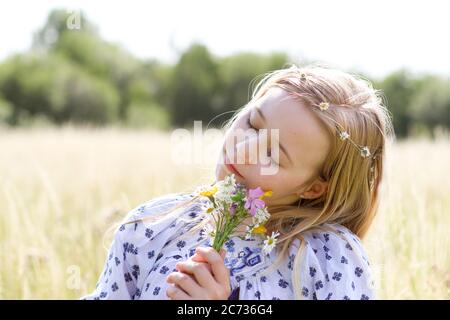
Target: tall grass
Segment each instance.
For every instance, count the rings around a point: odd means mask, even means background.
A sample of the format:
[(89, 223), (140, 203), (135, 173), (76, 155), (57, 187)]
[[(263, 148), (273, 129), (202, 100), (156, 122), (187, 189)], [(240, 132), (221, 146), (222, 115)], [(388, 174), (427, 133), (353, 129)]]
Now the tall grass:
[[(104, 237), (106, 230), (132, 208), (149, 199), (162, 194), (188, 190), (213, 178), (213, 168), (203, 165), (174, 165), (171, 160), (170, 135), (155, 131), (134, 131), (114, 129), (94, 129), (66, 127), (61, 129), (32, 129), (0, 130), (0, 299), (76, 299), (92, 290), (102, 269), (111, 237)], [(447, 299), (450, 282), (449, 232), (450, 214), (450, 139), (435, 141), (409, 141), (397, 143), (393, 149), (388, 167), (388, 187), (385, 192), (379, 215), (366, 241), (366, 246), (374, 270), (379, 298), (394, 299), (405, 298), (409, 299), (428, 298)]]

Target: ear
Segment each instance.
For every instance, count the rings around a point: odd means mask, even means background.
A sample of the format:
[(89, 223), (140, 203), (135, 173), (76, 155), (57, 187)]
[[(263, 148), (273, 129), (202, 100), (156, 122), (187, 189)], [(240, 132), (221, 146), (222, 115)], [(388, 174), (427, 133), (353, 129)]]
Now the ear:
[(299, 198), (310, 199), (314, 199), (318, 198), (324, 194), (327, 190), (328, 186), (328, 183), (329, 182), (317, 179), (305, 190), (301, 191), (298, 192), (298, 196)]

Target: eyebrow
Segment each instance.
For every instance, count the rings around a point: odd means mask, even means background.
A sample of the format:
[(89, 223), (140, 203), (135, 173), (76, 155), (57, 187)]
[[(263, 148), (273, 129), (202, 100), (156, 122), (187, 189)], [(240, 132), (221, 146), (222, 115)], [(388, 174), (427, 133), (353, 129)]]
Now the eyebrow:
[[(283, 146), (280, 141), (279, 145), (280, 147), (280, 148), (286, 156), (292, 165), (293, 163), (292, 159), (291, 158), (284, 147)], [(262, 111), (259, 107), (255, 107), (256, 110), (260, 117), (262, 118), (263, 122), (267, 123), (266, 117), (264, 115)]]

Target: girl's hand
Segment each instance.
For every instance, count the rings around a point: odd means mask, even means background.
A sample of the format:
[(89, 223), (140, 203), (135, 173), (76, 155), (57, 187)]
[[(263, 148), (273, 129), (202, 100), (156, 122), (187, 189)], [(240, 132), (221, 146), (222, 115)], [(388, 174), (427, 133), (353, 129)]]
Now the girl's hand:
[(170, 299), (177, 300), (227, 300), (231, 292), (229, 273), (229, 269), (224, 265), (225, 250), (221, 249), (220, 255), (216, 250), (211, 247), (198, 247), (195, 254), (189, 259), (183, 262), (178, 262), (176, 265), (178, 272), (172, 272), (167, 276), (166, 281), (172, 285), (167, 289), (166, 294)]

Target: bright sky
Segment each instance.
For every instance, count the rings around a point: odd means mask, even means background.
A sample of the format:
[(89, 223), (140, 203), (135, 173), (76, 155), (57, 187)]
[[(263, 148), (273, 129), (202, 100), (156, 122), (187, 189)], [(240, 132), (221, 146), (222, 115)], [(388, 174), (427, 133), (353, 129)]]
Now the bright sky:
[(45, 22), (48, 12), (54, 8), (65, 8), (83, 11), (99, 28), (101, 35), (108, 40), (118, 43), (140, 58), (156, 58), (168, 62), (176, 61), (179, 53), (195, 40), (206, 44), (213, 54), (222, 56), (241, 51), (269, 52), (282, 49), (297, 59), (306, 58), (327, 63), (332, 66), (363, 71), (374, 77), (381, 77), (404, 66), (415, 72), (429, 72), (450, 75), (450, 45), (448, 40), (450, 32), (449, 6), (447, 1), (441, 0), (413, 1), (400, 0), (390, 1), (383, 0), (371, 1), (352, 0), (330, 1), (320, 0), (294, 1), (284, 0), (270, 1), (238, 0), (216, 1), (199, 0), (183, 1), (174, 0), (154, 1), (129, 0), (125, 1), (57, 1), (47, 0), (33, 1), (16, 0), (0, 2), (0, 61), (11, 54), (27, 50), (31, 44), (32, 34)]

